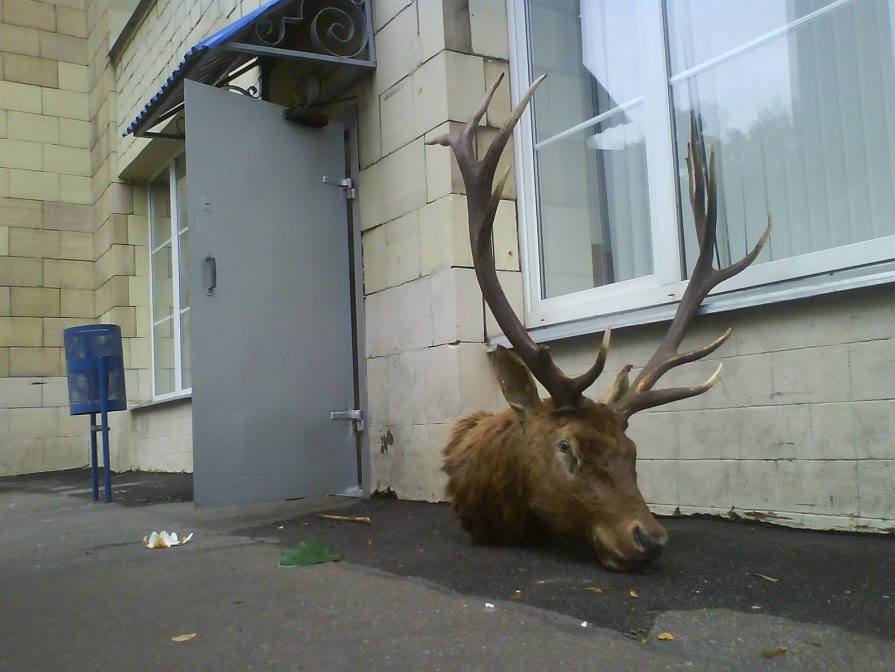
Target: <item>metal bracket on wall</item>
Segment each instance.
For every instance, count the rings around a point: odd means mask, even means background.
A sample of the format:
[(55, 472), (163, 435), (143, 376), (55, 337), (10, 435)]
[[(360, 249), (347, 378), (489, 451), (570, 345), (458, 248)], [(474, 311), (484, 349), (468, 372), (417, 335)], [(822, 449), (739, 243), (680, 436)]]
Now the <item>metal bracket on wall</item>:
[(352, 420), (354, 423), (354, 429), (355, 433), (363, 432), (365, 427), (363, 411), (358, 409), (352, 409), (344, 411), (338, 411), (330, 412), (330, 420)]
[(330, 186), (335, 186), (344, 189), (346, 199), (351, 200), (356, 199), (356, 190), (354, 187), (352, 178), (348, 177), (341, 178), (339, 181), (330, 180), (325, 174), (322, 179), (323, 183)]
[(284, 119), (306, 126), (316, 128), (322, 128), (328, 125), (330, 120), (324, 115), (309, 109), (310, 108), (296, 106), (284, 110), (283, 115)]

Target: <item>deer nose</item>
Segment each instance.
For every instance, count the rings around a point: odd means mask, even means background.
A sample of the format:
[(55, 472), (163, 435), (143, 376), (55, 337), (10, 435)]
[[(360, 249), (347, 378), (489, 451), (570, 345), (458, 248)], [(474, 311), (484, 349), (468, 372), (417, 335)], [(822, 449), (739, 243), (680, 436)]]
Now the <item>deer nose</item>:
[(641, 527), (637, 525), (633, 532), (635, 546), (639, 552), (643, 553), (647, 561), (653, 561), (660, 557), (667, 542), (667, 534), (662, 538), (653, 537)]

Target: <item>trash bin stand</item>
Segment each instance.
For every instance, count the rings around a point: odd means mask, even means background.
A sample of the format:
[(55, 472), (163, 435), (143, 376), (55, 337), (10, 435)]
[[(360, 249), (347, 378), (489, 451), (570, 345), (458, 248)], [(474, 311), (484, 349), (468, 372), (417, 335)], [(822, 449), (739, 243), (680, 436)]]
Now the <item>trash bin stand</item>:
[(63, 332), (66, 360), (66, 373), (68, 381), (70, 411), (72, 415), (90, 414), (90, 451), (93, 501), (99, 501), (99, 480), (98, 475), (99, 459), (96, 433), (102, 432), (102, 446), (104, 502), (112, 503), (111, 473), (109, 439), (109, 411), (126, 410), (127, 405), (120, 326), (111, 324), (97, 324), (65, 328)]
[(92, 487), (92, 497), (93, 501), (98, 501), (99, 497), (98, 492), (98, 461), (96, 431), (100, 428), (96, 424), (96, 413), (90, 413), (90, 435), (91, 457)]
[(96, 413), (90, 413), (91, 470), (92, 474), (92, 494), (94, 502), (99, 500), (98, 485), (98, 454), (96, 432), (102, 432), (103, 460), (104, 470), (103, 475), (104, 501), (108, 503), (112, 502), (109, 441), (107, 385), (107, 357), (98, 357), (98, 373), (100, 416), (100, 425), (96, 424)]

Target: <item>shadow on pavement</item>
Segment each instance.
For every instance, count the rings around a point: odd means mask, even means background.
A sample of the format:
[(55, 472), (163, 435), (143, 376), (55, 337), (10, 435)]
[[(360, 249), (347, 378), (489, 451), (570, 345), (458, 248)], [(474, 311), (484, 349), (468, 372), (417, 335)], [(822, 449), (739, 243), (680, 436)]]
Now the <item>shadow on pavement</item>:
[(402, 576), (417, 577), (461, 593), (530, 605), (567, 615), (638, 638), (651, 627), (660, 612), (718, 608), (783, 617), (803, 622), (831, 625), (865, 635), (895, 639), (895, 586), (892, 581), (895, 564), (895, 540), (890, 536), (814, 532), (773, 527), (760, 524), (695, 518), (670, 518), (663, 521), (671, 537), (669, 549), (653, 570), (643, 574), (622, 574), (604, 570), (586, 545), (559, 541), (543, 548), (489, 547), (472, 545), (452, 516), (449, 506), (374, 497), (331, 511), (340, 516), (369, 516), (371, 525), (327, 520), (310, 513), (268, 527), (238, 530), (237, 534), (272, 539), (285, 548), (307, 538), (328, 541), (348, 562), (372, 567)]
[[(332, 507), (259, 526), (234, 529), (230, 534), (274, 543), (283, 548), (311, 539), (329, 542), (347, 562), (426, 581), (466, 595), (533, 606), (566, 615), (640, 639), (662, 613), (718, 609), (775, 616), (806, 623), (829, 625), (860, 634), (895, 640), (895, 540), (894, 536), (816, 532), (705, 518), (666, 518), (663, 522), (671, 537), (667, 552), (654, 568), (643, 574), (622, 574), (604, 570), (586, 545), (559, 541), (544, 547), (489, 547), (472, 545), (446, 505), (374, 497), (367, 500), (326, 499), (321, 502)], [(114, 502), (125, 507), (157, 504), (192, 500), (192, 474), (126, 472), (113, 475)], [(0, 478), (0, 492), (50, 493), (87, 499), (91, 497), (89, 468), (58, 472)], [(346, 517), (367, 516), (372, 524), (326, 520), (318, 514), (327, 512)]]
[[(153, 504), (173, 502), (190, 502), (193, 498), (193, 474), (185, 473), (131, 472), (112, 473), (111, 478), (112, 482), (113, 502), (124, 506), (145, 506)], [(72, 496), (87, 500), (92, 499), (91, 471), (88, 467), (61, 471), (11, 476), (0, 478), (0, 494), (18, 491)], [(103, 468), (98, 471), (99, 481), (99, 496), (101, 502), (104, 496), (103, 487)]]

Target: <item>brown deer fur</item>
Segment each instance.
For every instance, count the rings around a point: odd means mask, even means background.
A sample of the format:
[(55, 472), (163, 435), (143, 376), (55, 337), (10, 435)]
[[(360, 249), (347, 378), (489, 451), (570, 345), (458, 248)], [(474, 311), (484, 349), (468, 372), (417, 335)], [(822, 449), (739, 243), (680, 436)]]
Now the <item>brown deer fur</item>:
[(500, 349), (492, 356), (503, 390), (514, 407), (499, 414), (478, 412), (457, 420), (444, 451), (443, 469), (449, 477), (447, 490), (456, 515), (475, 543), (520, 545), (541, 542), (554, 535), (584, 540), (594, 545), (603, 563), (613, 569), (632, 569), (648, 556), (635, 548), (630, 528), (638, 526), (654, 539), (662, 540), (667, 535), (650, 513), (636, 485), (635, 446), (624, 434), (624, 420), (605, 405), (586, 400), (577, 411), (557, 411), (551, 399), (541, 400), (522, 362), (512, 352)]

